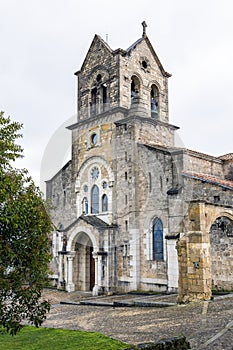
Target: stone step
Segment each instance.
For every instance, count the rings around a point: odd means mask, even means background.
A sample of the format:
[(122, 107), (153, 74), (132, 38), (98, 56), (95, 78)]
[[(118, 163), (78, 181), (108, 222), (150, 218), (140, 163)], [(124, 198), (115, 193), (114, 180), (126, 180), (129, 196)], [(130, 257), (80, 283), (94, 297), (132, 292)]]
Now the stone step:
[(176, 304), (175, 303), (161, 302), (150, 302), (142, 300), (143, 301), (125, 301), (127, 300), (122, 301), (118, 301), (106, 302), (95, 300), (85, 300), (78, 302), (76, 302), (68, 300), (66, 300), (60, 302), (60, 304), (73, 305), (86, 305), (93, 306), (122, 307), (167, 307), (176, 306)]

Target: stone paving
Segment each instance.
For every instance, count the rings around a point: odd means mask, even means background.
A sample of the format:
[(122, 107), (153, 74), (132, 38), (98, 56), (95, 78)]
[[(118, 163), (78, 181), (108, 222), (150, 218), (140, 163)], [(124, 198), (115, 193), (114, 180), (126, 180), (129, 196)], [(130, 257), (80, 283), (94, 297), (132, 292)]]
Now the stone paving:
[[(96, 306), (97, 303), (111, 303), (114, 301), (135, 301), (135, 300), (163, 302), (168, 303), (175, 303), (176, 295), (154, 295), (144, 296), (134, 295), (122, 295), (98, 297), (92, 297), (87, 293), (69, 293), (54, 291), (46, 291), (44, 296), (49, 299), (52, 304), (51, 310), (44, 325), (46, 327), (54, 327), (68, 329), (92, 331), (96, 331), (131, 344), (135, 344), (152, 341), (157, 341), (179, 335), (185, 335), (190, 342), (192, 349), (203, 350), (233, 350), (233, 294), (223, 296), (215, 297), (213, 301), (208, 302), (192, 303), (184, 305), (175, 305), (168, 307), (132, 307)], [(96, 305), (84, 305), (79, 302), (88, 301), (94, 301)], [(70, 304), (60, 304), (61, 301), (70, 302), (75, 302), (75, 305)]]

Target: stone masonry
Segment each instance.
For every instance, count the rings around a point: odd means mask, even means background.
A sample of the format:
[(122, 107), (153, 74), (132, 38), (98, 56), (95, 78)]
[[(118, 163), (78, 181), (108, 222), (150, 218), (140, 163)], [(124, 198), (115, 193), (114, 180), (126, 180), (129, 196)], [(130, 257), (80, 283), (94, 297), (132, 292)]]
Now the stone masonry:
[(51, 264), (53, 282), (57, 287), (68, 291), (81, 290), (91, 290), (96, 294), (137, 290), (174, 292), (179, 290), (179, 302), (211, 298), (211, 289), (232, 289), (233, 277), (227, 266), (232, 266), (232, 231), (233, 209), (232, 195), (233, 185), (232, 171), (233, 167), (233, 154), (216, 157), (177, 147), (174, 142), (174, 133), (179, 128), (169, 123), (168, 102), (168, 79), (171, 75), (165, 71), (144, 29), (143, 36), (126, 50), (121, 49), (113, 50), (96, 34), (80, 70), (76, 74), (78, 81), (77, 103), (78, 107), (76, 123), (68, 127), (72, 134), (72, 159), (51, 179), (47, 181), (47, 196), (52, 202), (51, 216), (57, 229), (53, 234), (53, 258)]

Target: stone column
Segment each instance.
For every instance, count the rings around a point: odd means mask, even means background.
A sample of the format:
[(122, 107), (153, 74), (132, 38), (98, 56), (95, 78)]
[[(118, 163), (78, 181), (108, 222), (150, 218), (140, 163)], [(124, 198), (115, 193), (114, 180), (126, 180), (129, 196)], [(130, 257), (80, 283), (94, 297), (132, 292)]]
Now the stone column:
[(100, 91), (97, 92), (96, 101), (96, 112), (94, 113), (98, 114), (101, 113), (101, 100)]
[(71, 292), (75, 290), (75, 286), (73, 282), (73, 262), (74, 254), (70, 253), (72, 254), (67, 255), (67, 281), (66, 290), (67, 292)]
[(202, 300), (211, 300), (211, 273), (210, 250), (210, 243), (209, 232), (206, 231), (205, 216), (205, 203), (194, 203), (189, 210), (189, 217), (191, 230), (185, 233), (181, 240), (177, 242), (177, 246), (179, 270), (178, 303)]
[(131, 266), (130, 276), (131, 278), (131, 288), (135, 290), (139, 289), (140, 275), (140, 234), (138, 229), (132, 229), (129, 231), (132, 238), (130, 241), (130, 255), (132, 255)]
[(98, 295), (98, 267), (97, 269), (98, 263), (98, 256), (96, 252), (91, 253), (93, 254), (93, 257), (95, 261), (95, 285), (93, 289), (93, 295)]
[(89, 97), (88, 102), (88, 108), (87, 106), (88, 110), (88, 115), (87, 113), (88, 118), (91, 117), (92, 113), (92, 108), (93, 108), (91, 103), (91, 99)]
[(188, 232), (177, 245), (179, 266), (179, 279), (178, 298), (178, 302), (186, 302), (202, 300), (211, 300), (211, 281), (210, 258), (210, 245), (208, 241), (208, 237), (207, 233), (203, 232)]
[(176, 247), (176, 239), (169, 238), (168, 237), (166, 241), (167, 247), (167, 265), (168, 285), (168, 292), (176, 292), (178, 288), (178, 259)]
[(57, 289), (62, 289), (63, 287), (64, 278), (63, 273), (63, 254), (60, 252), (58, 252), (58, 284)]

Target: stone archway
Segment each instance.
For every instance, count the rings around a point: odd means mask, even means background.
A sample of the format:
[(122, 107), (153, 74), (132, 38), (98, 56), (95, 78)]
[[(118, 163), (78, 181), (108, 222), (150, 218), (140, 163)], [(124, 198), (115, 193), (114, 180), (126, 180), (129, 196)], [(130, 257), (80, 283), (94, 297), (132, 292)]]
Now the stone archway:
[(212, 289), (219, 290), (233, 290), (233, 226), (233, 220), (228, 216), (220, 215), (222, 216), (217, 217), (210, 229), (210, 244), (211, 266)]
[[(202, 300), (210, 300), (212, 295), (211, 255), (210, 228), (217, 218), (226, 216), (233, 221), (233, 209), (207, 203), (200, 201), (195, 201), (190, 204), (186, 224), (187, 230), (182, 237), (177, 243), (178, 260), (179, 270), (178, 295), (178, 302), (184, 302)], [(233, 284), (233, 276), (232, 274), (230, 283)]]
[(91, 239), (86, 232), (79, 232), (74, 238), (72, 246), (74, 254), (73, 265), (73, 282), (75, 286), (75, 290), (92, 291), (95, 285), (95, 261), (93, 255), (93, 244)]

